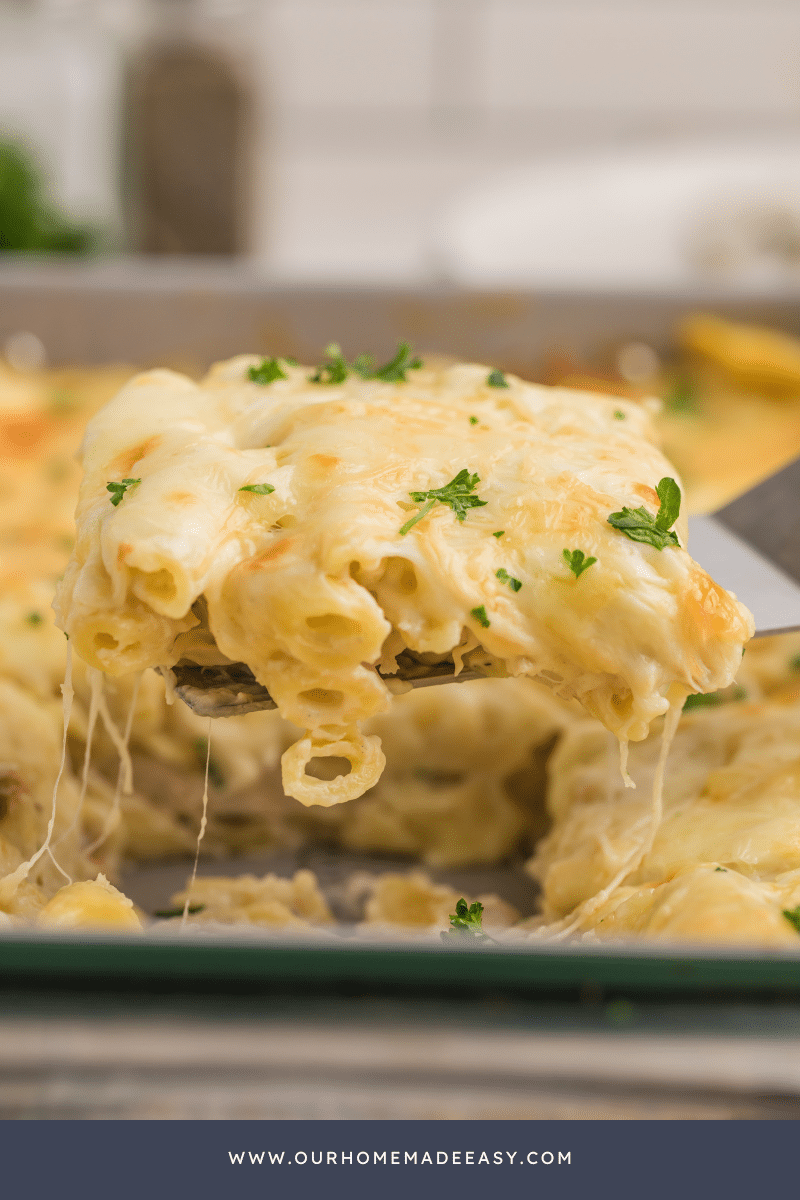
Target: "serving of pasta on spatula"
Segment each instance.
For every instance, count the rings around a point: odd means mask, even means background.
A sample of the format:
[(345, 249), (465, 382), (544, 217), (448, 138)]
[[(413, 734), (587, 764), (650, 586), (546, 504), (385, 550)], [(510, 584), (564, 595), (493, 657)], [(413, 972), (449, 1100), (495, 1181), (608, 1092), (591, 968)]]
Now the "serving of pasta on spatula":
[[(688, 693), (716, 692), (732, 683), (753, 628), (751, 614), (688, 556), (680, 481), (655, 444), (648, 403), (531, 384), (481, 365), (425, 366), (403, 343), (391, 361), (377, 368), (366, 355), (349, 362), (333, 345), (317, 370), (284, 360), (244, 356), (216, 365), (199, 384), (173, 371), (155, 370), (136, 377), (89, 423), (85, 437), (76, 547), (55, 599), (57, 617), (75, 652), (88, 664), (113, 677), (157, 667), (196, 708), (208, 691), (217, 715), (272, 703), (302, 734), (282, 756), (283, 789), (306, 804), (331, 805), (360, 795), (379, 779), (384, 763), (379, 737), (361, 732), (361, 724), (389, 707), (392, 695), (431, 680), (481, 675), (537, 678), (562, 697), (576, 699), (626, 745), (645, 738), (655, 717), (679, 712)], [(331, 758), (349, 763), (350, 770), (326, 781), (307, 772), (312, 759)]]

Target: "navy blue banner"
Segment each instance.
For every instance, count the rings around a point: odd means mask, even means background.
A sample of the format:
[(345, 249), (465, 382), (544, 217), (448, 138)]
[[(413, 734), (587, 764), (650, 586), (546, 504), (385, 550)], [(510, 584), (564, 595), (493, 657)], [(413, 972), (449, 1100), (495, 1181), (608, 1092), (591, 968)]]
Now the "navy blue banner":
[(6, 1122), (0, 1123), (0, 1166), (3, 1196), (78, 1200), (232, 1200), (269, 1197), (304, 1200), (334, 1197), (426, 1200), (452, 1194), (461, 1200), (542, 1196), (559, 1200), (619, 1200), (642, 1196), (650, 1200), (682, 1200), (725, 1195), (726, 1200), (748, 1200), (768, 1194), (795, 1194), (797, 1187), (797, 1135), (794, 1123), (777, 1121), (707, 1122), (336, 1121), (122, 1122)]

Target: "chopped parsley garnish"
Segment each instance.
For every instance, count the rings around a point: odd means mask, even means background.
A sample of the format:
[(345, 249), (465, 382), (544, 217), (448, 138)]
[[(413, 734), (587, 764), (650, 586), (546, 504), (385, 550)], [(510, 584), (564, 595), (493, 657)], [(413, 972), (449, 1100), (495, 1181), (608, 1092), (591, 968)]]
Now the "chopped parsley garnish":
[(715, 872), (718, 872), (727, 873), (727, 869), (721, 866), (716, 866), (715, 868)]
[[(154, 916), (160, 918), (171, 918), (182, 917), (184, 912), (184, 906), (167, 909), (155, 910)], [(189, 915), (204, 911), (206, 906), (203, 904), (197, 904), (193, 905), (189, 905), (186, 910)]]
[(264, 358), (259, 366), (251, 366), (247, 373), (250, 380), (258, 385), (265, 386), (277, 380), (285, 380), (289, 378), (280, 365), (279, 359), (274, 357), (269, 359)]
[(449, 505), (459, 521), (463, 523), (468, 508), (482, 506), (488, 503), (471, 494), (480, 480), (478, 474), (470, 474), (467, 468), (463, 468), (448, 484), (440, 488), (408, 493), (415, 503), (426, 505), (418, 513), (401, 527), (399, 535), (405, 535), (419, 521), (430, 512), (437, 502)]
[(267, 495), (273, 493), (275, 490), (274, 486), (267, 483), (263, 483), (259, 484), (253, 484), (245, 485), (238, 489), (241, 492), (250, 492), (259, 495)]
[(594, 556), (586, 557), (584, 551), (577, 549), (571, 551), (565, 548), (561, 554), (568, 567), (574, 574), (576, 578), (580, 577), (581, 573), (598, 561)]
[(394, 358), (376, 370), (372, 355), (364, 354), (359, 355), (349, 364), (337, 343), (329, 343), (324, 352), (329, 361), (323, 365), (309, 378), (310, 382), (331, 385), (343, 383), (351, 373), (366, 379), (374, 378), (387, 382), (405, 382), (407, 370), (422, 368), (422, 359), (414, 355), (408, 342), (400, 342)]
[(792, 924), (796, 931), (800, 933), (800, 904), (792, 910), (783, 910), (783, 916)]
[(488, 374), (485, 385), (496, 388), (507, 388), (510, 386), (507, 381), (503, 372), (499, 370), (493, 370)]
[(479, 422), (479, 418), (475, 416), (470, 416), (469, 419), (469, 423), (472, 425), (477, 425)]
[(684, 712), (700, 707), (713, 707), (731, 701), (739, 701), (746, 698), (746, 693), (744, 689), (738, 686), (726, 693), (721, 691), (706, 693), (690, 694), (685, 701), (683, 708)]
[(615, 420), (626, 420), (626, 415), (623, 411), (618, 409), (613, 414)]
[(664, 476), (657, 486), (656, 491), (660, 501), (659, 511), (655, 517), (643, 507), (632, 509), (625, 507), (619, 512), (612, 513), (608, 519), (608, 523), (632, 540), (649, 544), (660, 550), (669, 545), (680, 546), (677, 534), (670, 528), (678, 518), (681, 501), (680, 489), (674, 479)]
[(482, 605), (471, 610), (470, 609), (470, 614), (482, 627), (487, 628), (490, 626), (490, 621), (486, 613), (485, 605)]
[(347, 378), (350, 368), (337, 343), (330, 343), (325, 349), (324, 354), (329, 359), (328, 363), (321, 365), (313, 375), (309, 377), (309, 382), (333, 385), (343, 382)]
[(43, 617), (41, 613), (34, 610), (27, 615), (25, 619), (28, 624), (32, 626), (39, 626), (43, 621)]
[(518, 592), (522, 586), (521, 581), (509, 575), (505, 568), (501, 568), (496, 571), (496, 577), (503, 583), (507, 584), (513, 591)]
[(111, 494), (111, 502), (113, 506), (118, 506), (129, 487), (141, 483), (141, 478), (127, 478), (119, 482), (108, 482), (105, 489)]
[(493, 532), (492, 536), (499, 539), (500, 537), (504, 536), (505, 531), (504, 530), (501, 530)]
[(790, 659), (789, 665), (789, 669), (794, 672), (800, 672), (800, 655), (796, 655)]
[(724, 699), (719, 692), (690, 694), (687, 698), (683, 706), (683, 711), (689, 711), (695, 708), (717, 706), (724, 703)]
[(408, 342), (401, 342), (393, 359), (374, 372), (374, 377), (387, 382), (405, 382), (406, 370), (422, 368), (423, 363), (421, 358), (414, 355)]
[(664, 398), (664, 406), (666, 410), (675, 413), (690, 413), (697, 408), (699, 397), (699, 390), (697, 385), (693, 380), (684, 377), (676, 379), (672, 388)]
[(449, 915), (450, 927), (442, 936), (447, 940), (454, 935), (486, 941), (492, 940), (484, 931), (482, 925), (482, 916), (484, 908), (480, 901), (476, 901), (469, 905), (463, 897), (457, 901), (455, 908), (456, 912)]

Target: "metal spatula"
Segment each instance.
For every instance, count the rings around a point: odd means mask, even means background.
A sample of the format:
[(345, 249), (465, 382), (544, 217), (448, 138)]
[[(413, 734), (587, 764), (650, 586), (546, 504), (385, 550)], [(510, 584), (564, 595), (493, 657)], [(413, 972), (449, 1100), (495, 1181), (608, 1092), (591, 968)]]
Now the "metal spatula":
[[(246, 664), (240, 663), (211, 667), (202, 667), (186, 662), (180, 662), (170, 670), (162, 667), (162, 673), (172, 680), (177, 696), (199, 715), (217, 717), (236, 715), (277, 707), (266, 688), (259, 684)], [(398, 672), (390, 676), (377, 672), (390, 687), (398, 682), (416, 687), (428, 686), (450, 682), (462, 682), (486, 677), (482, 672), (465, 669), (456, 677), (453, 662), (425, 663), (406, 651), (397, 656)]]
[(754, 614), (757, 637), (800, 629), (800, 462), (799, 458), (712, 515), (691, 517), (689, 521), (689, 549), (693, 557), (720, 585), (733, 592)]
[[(719, 584), (736, 594), (755, 616), (756, 637), (800, 629), (800, 458), (713, 515), (692, 517), (689, 522), (690, 548), (693, 557)], [(248, 666), (239, 663), (218, 667), (203, 667), (180, 662), (170, 673), (177, 695), (199, 715), (217, 717), (235, 715), (277, 707), (266, 689), (256, 681)], [(464, 671), (456, 677), (452, 662), (426, 663), (407, 651), (398, 657), (398, 675), (385, 677), (388, 683), (399, 680), (414, 687), (464, 681), (482, 677), (477, 671)]]

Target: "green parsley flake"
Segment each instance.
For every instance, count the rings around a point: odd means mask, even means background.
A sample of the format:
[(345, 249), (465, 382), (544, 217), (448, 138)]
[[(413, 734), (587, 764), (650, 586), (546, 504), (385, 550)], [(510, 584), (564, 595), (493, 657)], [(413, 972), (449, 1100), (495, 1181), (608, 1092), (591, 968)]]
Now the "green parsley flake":
[(467, 468), (464, 468), (446, 485), (441, 488), (408, 493), (415, 503), (425, 505), (420, 512), (403, 525), (399, 532), (401, 536), (407, 534), (414, 525), (430, 512), (437, 502), (449, 505), (459, 521), (463, 523), (468, 508), (482, 506), (488, 503), (471, 494), (480, 480), (477, 474), (470, 474)]
[(683, 706), (684, 712), (701, 707), (713, 707), (731, 701), (739, 701), (746, 698), (746, 692), (742, 687), (737, 687), (727, 693), (720, 691), (708, 693), (689, 694)]
[(615, 420), (626, 420), (626, 415), (623, 411), (618, 409), (613, 414)]
[(797, 655), (790, 659), (789, 665), (789, 669), (794, 672), (800, 672), (800, 655)]
[(500, 537), (504, 536), (505, 531), (504, 530), (501, 530), (493, 532), (492, 536), (499, 539)]
[(338, 343), (329, 343), (324, 352), (329, 361), (321, 366), (309, 379), (312, 383), (332, 385), (344, 382), (351, 373), (365, 379), (379, 379), (385, 382), (405, 382), (407, 370), (422, 368), (423, 363), (421, 358), (414, 355), (408, 342), (400, 342), (393, 358), (379, 368), (375, 368), (372, 356), (367, 354), (358, 355), (351, 364), (346, 360)]
[(619, 512), (612, 513), (608, 519), (608, 523), (634, 541), (647, 543), (660, 550), (669, 545), (680, 546), (677, 534), (670, 528), (677, 519), (680, 511), (681, 497), (680, 489), (674, 479), (664, 476), (657, 486), (656, 491), (660, 501), (659, 511), (655, 517), (643, 507), (632, 509), (625, 507)]
[(250, 380), (258, 385), (265, 386), (277, 380), (287, 380), (288, 376), (281, 367), (278, 358), (273, 357), (269, 359), (264, 358), (259, 366), (251, 366), (247, 373)]
[(313, 375), (308, 378), (310, 382), (330, 385), (334, 385), (344, 382), (349, 374), (349, 366), (341, 351), (340, 346), (336, 343), (330, 343), (325, 349), (324, 354), (329, 359), (328, 363), (321, 365)]
[(481, 605), (481, 606), (474, 608), (470, 611), (470, 614), (482, 627), (487, 628), (491, 625), (485, 609), (485, 605)]
[(790, 910), (783, 910), (783, 915), (792, 925), (796, 931), (800, 933), (800, 904), (798, 906)]
[(690, 694), (687, 698), (683, 706), (684, 712), (701, 707), (710, 707), (717, 706), (724, 703), (724, 699), (718, 691), (710, 693)]
[(106, 490), (111, 493), (111, 502), (114, 507), (119, 505), (128, 488), (141, 483), (141, 478), (127, 478), (119, 482), (109, 482), (106, 486)]
[(452, 936), (470, 938), (483, 941), (493, 941), (484, 931), (482, 925), (482, 916), (484, 909), (481, 901), (475, 901), (469, 906), (463, 897), (457, 900), (455, 913), (449, 916), (450, 928), (442, 934), (443, 940), (449, 940)]
[(475, 416), (470, 416), (469, 419), (469, 423), (472, 425), (476, 425), (479, 423), (479, 419)]
[(521, 589), (522, 585), (521, 581), (509, 575), (505, 568), (501, 568), (496, 571), (496, 577), (503, 583), (507, 584), (513, 591), (517, 592)]
[(386, 382), (404, 382), (406, 378), (406, 370), (422, 368), (423, 363), (421, 358), (414, 355), (408, 342), (401, 342), (393, 359), (375, 371), (374, 377)]
[[(155, 917), (166, 919), (173, 918), (182, 917), (184, 912), (183, 906), (174, 908), (157, 910), (153, 913)], [(206, 906), (203, 904), (196, 904), (194, 905), (189, 905), (186, 911), (189, 915), (204, 911)]]
[(507, 388), (510, 386), (505, 377), (504, 373), (499, 370), (493, 370), (488, 374), (486, 381), (486, 385), (495, 388)]
[(267, 495), (273, 493), (275, 490), (274, 486), (267, 483), (263, 483), (259, 484), (255, 484), (245, 485), (238, 489), (241, 492), (249, 492), (261, 495)]
[(43, 623), (43, 617), (41, 613), (34, 610), (27, 615), (25, 619), (28, 624), (32, 626), (37, 626)]
[(561, 554), (568, 567), (574, 574), (576, 578), (579, 578), (582, 572), (586, 570), (597, 561), (596, 557), (586, 557), (583, 551), (578, 549), (571, 551), (565, 548)]
[(693, 380), (684, 377), (676, 379), (671, 389), (663, 399), (665, 410), (677, 414), (689, 414), (697, 410), (699, 399), (699, 387)]

